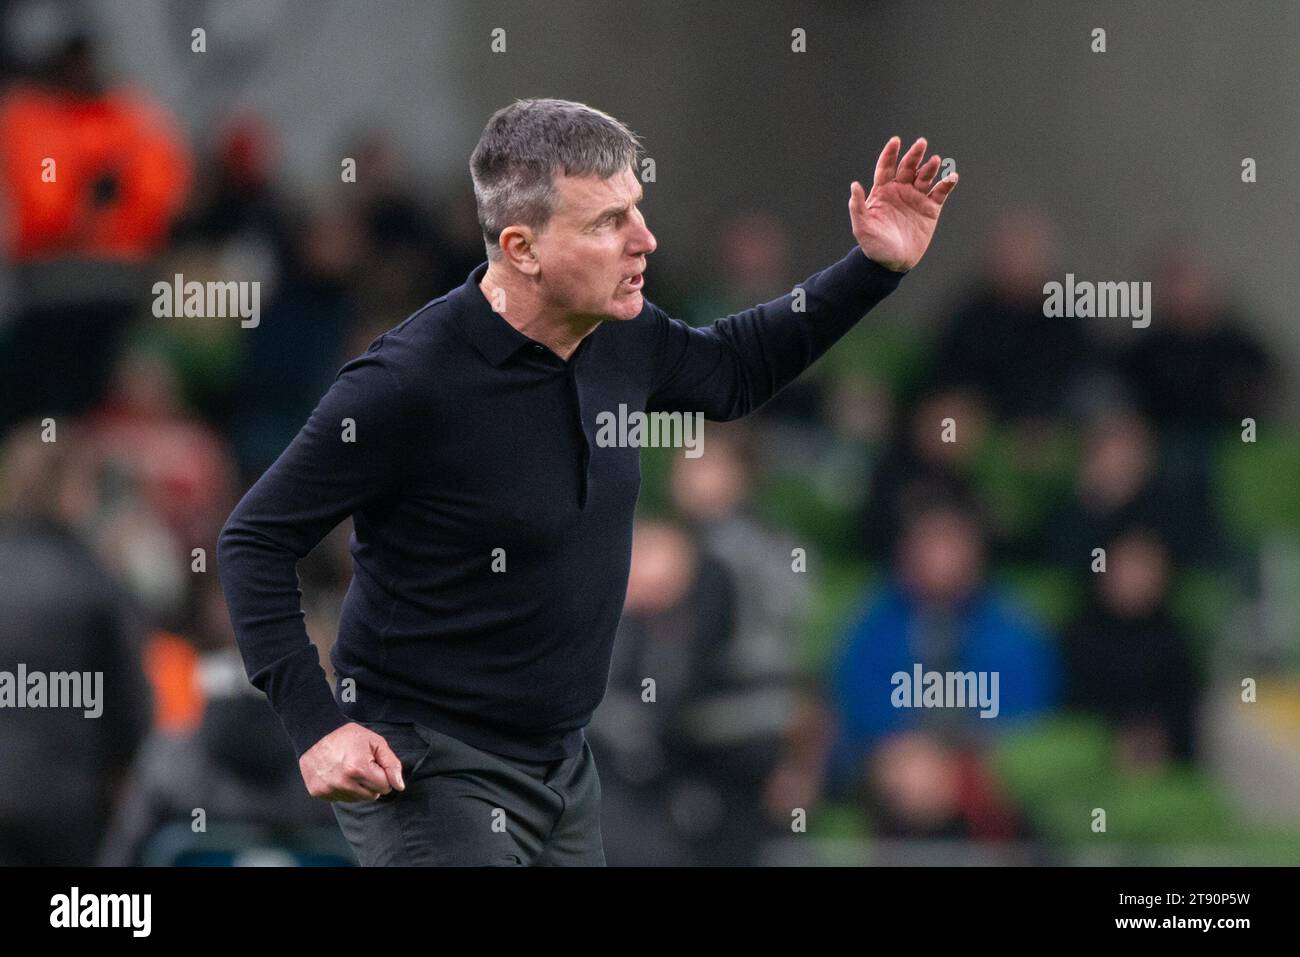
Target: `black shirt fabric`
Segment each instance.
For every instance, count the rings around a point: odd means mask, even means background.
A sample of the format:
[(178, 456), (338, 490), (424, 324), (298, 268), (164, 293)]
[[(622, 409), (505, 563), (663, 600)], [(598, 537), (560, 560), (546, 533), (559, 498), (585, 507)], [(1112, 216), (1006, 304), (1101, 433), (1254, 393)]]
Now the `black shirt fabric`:
[[(604, 696), (628, 577), (633, 519), (640, 483), (639, 448), (597, 444), (600, 413), (678, 411), (724, 422), (754, 411), (813, 362), (902, 280), (855, 248), (784, 296), (698, 329), (671, 318), (648, 301), (634, 320), (606, 320), (584, 339), (567, 361), (515, 329), (492, 308), (479, 286), (488, 264), (480, 263), (462, 286), (424, 306), (344, 366), (302, 430), (237, 505), (218, 539), (218, 566), (246, 670), (280, 717), (298, 755), (347, 721), (415, 721), (493, 753), (528, 760), (553, 760), (578, 753), (589, 718)], [(331, 661), (338, 680), (332, 692), (305, 629), (295, 564), (347, 515), (353, 516), (353, 579), (344, 600)]]

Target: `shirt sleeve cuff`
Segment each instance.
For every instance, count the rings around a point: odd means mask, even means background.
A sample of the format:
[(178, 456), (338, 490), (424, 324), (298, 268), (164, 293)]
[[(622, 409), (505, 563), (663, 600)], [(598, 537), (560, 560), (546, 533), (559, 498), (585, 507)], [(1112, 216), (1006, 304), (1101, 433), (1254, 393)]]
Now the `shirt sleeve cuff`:
[(275, 703), (277, 712), (290, 738), (296, 754), (299, 758), (324, 736), (351, 721), (338, 706), (322, 671), (318, 667), (315, 674), (297, 684), (281, 701)]
[(860, 246), (855, 245), (845, 258), (854, 260), (856, 265), (867, 267), (864, 274), (880, 281), (891, 282), (895, 285), (911, 270), (894, 271), (869, 258), (862, 250)]
[(893, 271), (868, 258), (858, 245), (854, 245), (843, 258), (830, 267), (821, 275), (828, 298), (851, 306), (857, 318), (873, 307), (896, 289), (906, 274)]

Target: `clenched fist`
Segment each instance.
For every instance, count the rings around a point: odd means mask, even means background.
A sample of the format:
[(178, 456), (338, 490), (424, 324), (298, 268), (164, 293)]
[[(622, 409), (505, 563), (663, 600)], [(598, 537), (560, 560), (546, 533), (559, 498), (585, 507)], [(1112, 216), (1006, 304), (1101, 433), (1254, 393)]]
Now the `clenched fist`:
[(348, 723), (325, 736), (303, 754), (299, 761), (300, 770), (309, 795), (328, 801), (373, 800), (396, 789), (400, 791), (405, 789), (400, 761), (382, 736), (356, 723)]

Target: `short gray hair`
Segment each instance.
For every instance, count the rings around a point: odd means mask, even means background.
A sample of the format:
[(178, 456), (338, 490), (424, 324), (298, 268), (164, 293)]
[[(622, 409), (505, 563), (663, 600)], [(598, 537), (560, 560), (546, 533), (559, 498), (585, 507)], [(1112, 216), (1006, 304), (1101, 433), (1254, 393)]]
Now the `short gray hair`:
[(584, 104), (560, 99), (521, 99), (495, 112), (490, 118), (471, 157), (470, 164), (479, 219), (489, 260), (500, 259), (499, 235), (509, 225), (522, 224), (541, 232), (554, 212), (557, 198), (553, 178), (557, 172), (571, 176), (596, 175), (604, 180), (635, 166), (639, 145), (638, 137), (619, 120)]

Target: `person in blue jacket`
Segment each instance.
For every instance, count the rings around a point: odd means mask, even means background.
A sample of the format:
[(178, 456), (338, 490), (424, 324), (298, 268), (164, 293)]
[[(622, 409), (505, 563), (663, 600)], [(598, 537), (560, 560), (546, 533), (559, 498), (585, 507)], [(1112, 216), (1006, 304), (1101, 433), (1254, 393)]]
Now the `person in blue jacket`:
[(892, 574), (867, 600), (827, 680), (838, 727), (831, 755), (831, 781), (858, 778), (873, 748), (889, 735), (907, 731), (930, 731), (945, 738), (984, 738), (1046, 712), (1057, 702), (1060, 666), (1054, 644), (1032, 616), (995, 591), (986, 577), (984, 531), (974, 508), (955, 500), (937, 497), (915, 507), (905, 519)]

